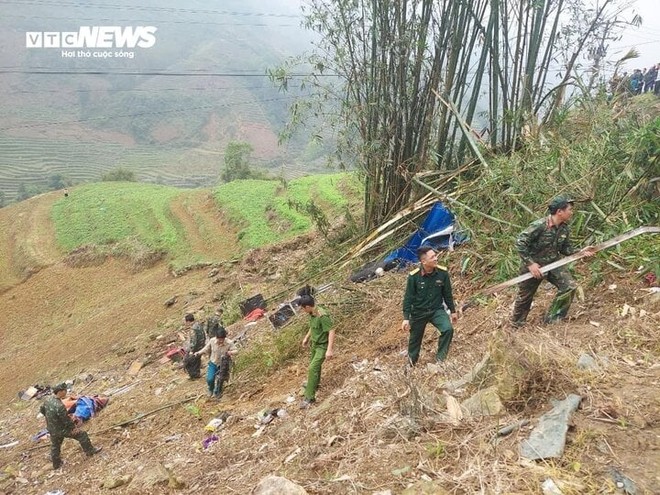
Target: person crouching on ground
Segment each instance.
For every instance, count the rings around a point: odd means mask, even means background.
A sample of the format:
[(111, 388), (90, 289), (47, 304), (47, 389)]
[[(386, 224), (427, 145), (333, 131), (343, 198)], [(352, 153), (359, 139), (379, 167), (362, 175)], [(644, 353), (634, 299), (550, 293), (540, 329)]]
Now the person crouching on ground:
[(304, 398), (300, 406), (302, 410), (308, 408), (316, 399), (316, 392), (320, 382), (322, 365), (326, 358), (329, 359), (333, 357), (333, 350), (335, 335), (335, 330), (331, 328), (332, 324), (331, 318), (325, 309), (315, 304), (314, 298), (310, 295), (302, 295), (299, 300), (299, 304), (302, 310), (310, 315), (310, 329), (305, 336), (302, 342), (303, 347), (307, 345), (311, 338), (311, 356), (309, 365), (307, 382), (305, 388)]
[(228, 380), (232, 362), (232, 358), (237, 352), (233, 342), (226, 338), (226, 330), (221, 326), (215, 336), (200, 350), (194, 353), (196, 357), (205, 354), (210, 354), (207, 370), (207, 375), (206, 379), (208, 388), (208, 395), (215, 398), (219, 399), (222, 395), (224, 383)]
[(66, 384), (63, 383), (55, 386), (52, 390), (53, 395), (47, 398), (40, 408), (40, 412), (44, 415), (47, 423), (47, 429), (50, 435), (51, 445), (51, 458), (54, 470), (60, 468), (62, 464), (61, 455), (61, 446), (65, 438), (71, 438), (78, 441), (86, 454), (90, 457), (100, 452), (102, 447), (96, 448), (92, 445), (88, 435), (85, 431), (77, 428), (74, 422), (68, 414), (62, 400), (66, 396), (67, 388)]

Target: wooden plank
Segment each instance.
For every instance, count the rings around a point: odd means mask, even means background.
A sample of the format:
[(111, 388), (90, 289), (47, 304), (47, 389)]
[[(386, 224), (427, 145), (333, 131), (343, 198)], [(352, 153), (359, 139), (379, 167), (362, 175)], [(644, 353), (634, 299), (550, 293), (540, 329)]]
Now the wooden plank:
[(136, 359), (131, 365), (128, 370), (128, 375), (132, 376), (136, 376), (142, 368), (144, 365), (143, 361), (139, 359)]

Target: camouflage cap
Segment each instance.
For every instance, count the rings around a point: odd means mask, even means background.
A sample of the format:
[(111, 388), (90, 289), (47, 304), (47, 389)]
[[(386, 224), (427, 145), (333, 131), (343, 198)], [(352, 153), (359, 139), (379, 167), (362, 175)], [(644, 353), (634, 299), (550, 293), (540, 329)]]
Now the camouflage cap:
[(565, 208), (569, 204), (576, 202), (571, 195), (559, 195), (552, 199), (548, 205), (549, 209), (558, 210), (556, 209), (561, 209)]
[(53, 387), (52, 388), (52, 392), (55, 393), (59, 392), (60, 391), (66, 391), (68, 387), (67, 386), (65, 382), (58, 384)]

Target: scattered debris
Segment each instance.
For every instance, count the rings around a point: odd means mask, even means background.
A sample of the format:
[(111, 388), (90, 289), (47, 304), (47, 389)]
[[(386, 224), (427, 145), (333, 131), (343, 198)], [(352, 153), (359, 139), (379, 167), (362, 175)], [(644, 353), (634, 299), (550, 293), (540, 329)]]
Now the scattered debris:
[(116, 477), (111, 476), (105, 479), (101, 485), (102, 488), (108, 489), (112, 489), (128, 484), (132, 481), (132, 476), (128, 475)]
[(262, 479), (252, 491), (252, 495), (307, 495), (307, 491), (299, 485), (285, 478), (277, 476), (269, 476)]
[(502, 428), (497, 432), (497, 436), (500, 437), (506, 436), (523, 427), (529, 424), (531, 422), (527, 419), (523, 419), (523, 420), (513, 423)]
[(202, 445), (205, 450), (209, 448), (210, 445), (219, 441), (219, 437), (216, 435), (212, 435), (202, 440)]
[(140, 359), (136, 359), (131, 365), (126, 373), (130, 376), (136, 376), (142, 368), (144, 365), (143, 361)]
[(611, 476), (615, 483), (617, 488), (621, 490), (628, 495), (636, 495), (637, 489), (635, 483), (629, 478), (616, 468), (610, 468), (609, 471)]
[(450, 493), (440, 485), (438, 481), (420, 480), (406, 488), (402, 493), (402, 495), (447, 495)]
[(268, 319), (275, 330), (283, 327), (287, 325), (291, 320), (296, 313), (293, 307), (290, 303), (285, 303), (287, 304), (282, 305), (278, 310), (268, 316)]
[(262, 294), (257, 294), (239, 303), (239, 307), (241, 311), (242, 316), (246, 317), (250, 314), (257, 309), (261, 309), (263, 312), (267, 307), (265, 300)]
[(624, 304), (621, 311), (620, 315), (623, 317), (626, 317), (629, 313), (632, 308), (628, 304)]
[(589, 325), (590, 324), (595, 327), (598, 328), (602, 325), (598, 322), (594, 321), (589, 321)]
[(44, 396), (50, 394), (51, 392), (50, 386), (34, 385), (25, 390), (18, 393), (19, 398), (23, 400), (29, 400), (34, 398), (39, 399)]
[(302, 452), (302, 448), (301, 447), (297, 447), (294, 451), (285, 458), (284, 463), (287, 464), (289, 463)]
[(261, 425), (266, 425), (272, 422), (276, 418), (281, 418), (286, 416), (287, 414), (286, 410), (282, 408), (276, 408), (272, 409), (267, 409), (260, 411), (257, 415), (257, 420), (258, 418)]
[(600, 367), (594, 358), (590, 355), (586, 353), (582, 353), (577, 362), (577, 368), (588, 371), (599, 371)]
[(542, 490), (544, 495), (563, 495), (563, 493), (554, 481), (550, 477), (543, 482), (542, 486)]
[(115, 389), (111, 389), (105, 392), (104, 391), (104, 395), (111, 396), (115, 396), (123, 394), (129, 391), (135, 387), (141, 382), (139, 380), (126, 385), (119, 387)]
[(17, 440), (3, 445), (0, 445), (0, 449), (11, 448), (19, 444), (19, 441)]
[(178, 300), (178, 296), (175, 295), (164, 302), (164, 306), (166, 307), (170, 307), (174, 305), (177, 301)]
[(479, 379), (490, 363), (490, 354), (487, 352), (480, 362), (475, 365), (471, 371), (459, 379), (454, 381), (445, 383), (443, 387), (451, 391), (458, 390)]
[(497, 387), (493, 386), (488, 388), (480, 390), (471, 397), (467, 399), (459, 405), (465, 416), (470, 417), (475, 417), (497, 415), (504, 411), (504, 407), (497, 393)]
[(210, 420), (205, 427), (206, 430), (211, 432), (215, 431), (219, 428), (224, 424), (226, 424), (227, 420), (229, 417), (229, 413), (224, 412), (219, 416)]
[(184, 484), (178, 479), (160, 463), (156, 463), (138, 471), (130, 483), (127, 488), (130, 493), (152, 493), (156, 487), (161, 487), (166, 486), (172, 488), (181, 488)]
[(445, 392), (446, 399), (447, 403), (447, 409), (449, 416), (451, 420), (454, 424), (458, 424), (463, 418), (463, 412), (461, 407), (457, 399), (450, 395)]
[(558, 458), (563, 454), (570, 415), (577, 409), (582, 399), (579, 395), (572, 394), (562, 401), (553, 401), (553, 409), (541, 417), (537, 426), (530, 435), (529, 439), (522, 441), (520, 445), (520, 455), (528, 459), (532, 460), (552, 458)]

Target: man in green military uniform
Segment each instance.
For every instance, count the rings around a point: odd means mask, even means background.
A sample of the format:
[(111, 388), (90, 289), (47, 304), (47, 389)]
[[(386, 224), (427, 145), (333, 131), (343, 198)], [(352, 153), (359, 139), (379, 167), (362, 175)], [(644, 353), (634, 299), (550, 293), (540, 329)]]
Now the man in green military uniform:
[[(573, 248), (570, 239), (570, 230), (567, 222), (572, 217), (574, 200), (569, 196), (561, 195), (554, 198), (550, 203), (548, 209), (549, 215), (534, 222), (517, 237), (516, 248), (522, 259), (520, 274), (531, 273), (534, 277), (519, 284), (518, 291), (511, 320), (513, 325), (517, 327), (524, 325), (535, 294), (544, 277), (540, 269), (544, 265), (557, 261), (561, 256), (568, 256), (578, 251)], [(547, 280), (557, 288), (558, 292), (549, 309), (544, 319), (547, 324), (565, 318), (570, 307), (577, 286), (567, 267), (560, 267), (546, 273)], [(585, 256), (593, 256), (595, 250), (591, 245), (582, 250)]]
[[(436, 355), (436, 361), (441, 362), (446, 359), (453, 336), (453, 328), (452, 323), (456, 323), (458, 317), (454, 303), (450, 279), (446, 267), (438, 265), (437, 253), (430, 246), (423, 246), (416, 251), (420, 262), (420, 267), (409, 273), (403, 303), (403, 316), (402, 331), (409, 331), (408, 358), (411, 365), (415, 365), (418, 361), (426, 325), (431, 322), (439, 332), (438, 345)], [(444, 304), (450, 312), (451, 318), (447, 314)]]
[(50, 435), (51, 445), (51, 458), (54, 469), (58, 469), (62, 464), (60, 453), (62, 444), (65, 438), (72, 438), (78, 441), (86, 454), (91, 457), (102, 450), (102, 447), (94, 448), (86, 432), (77, 428), (75, 424), (68, 414), (62, 400), (66, 395), (67, 385), (63, 383), (55, 386), (52, 390), (54, 395), (47, 398), (40, 408), (40, 412), (44, 415), (47, 423), (47, 429)]
[(333, 352), (335, 333), (330, 316), (325, 309), (316, 305), (314, 298), (310, 295), (302, 295), (299, 300), (299, 304), (302, 310), (310, 315), (310, 329), (305, 336), (302, 342), (302, 346), (306, 346), (311, 338), (311, 355), (307, 381), (305, 388), (304, 398), (300, 406), (302, 410), (305, 409), (315, 402), (317, 389), (320, 382), (322, 365), (326, 358), (329, 359), (333, 357)]

